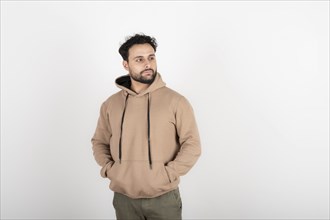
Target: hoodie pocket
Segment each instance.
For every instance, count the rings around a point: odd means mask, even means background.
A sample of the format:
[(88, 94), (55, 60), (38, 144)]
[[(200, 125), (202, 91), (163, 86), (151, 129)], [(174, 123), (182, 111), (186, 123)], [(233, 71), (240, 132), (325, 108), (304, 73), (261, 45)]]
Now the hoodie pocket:
[(164, 164), (161, 168), (161, 171), (163, 178), (164, 179), (166, 184), (171, 183), (171, 181), (167, 172), (165, 168), (165, 166)]
[(117, 164), (117, 162), (115, 162), (110, 166), (108, 166), (106, 171), (107, 177), (107, 178), (111, 180), (112, 178), (111, 179), (112, 172)]
[(154, 188), (155, 189), (162, 189), (170, 185), (170, 181), (167, 174), (165, 167), (163, 163), (154, 163), (152, 169), (148, 168), (147, 174), (148, 172), (148, 177), (146, 177), (149, 181), (150, 187)]
[(100, 173), (103, 178), (107, 178), (108, 176), (108, 170), (113, 166), (114, 162), (109, 162), (101, 169)]
[(153, 163), (152, 169), (151, 170), (148, 161), (122, 161), (121, 163), (117, 162), (108, 170), (107, 175), (110, 180), (111, 180), (110, 187), (113, 191), (121, 193), (126, 195), (132, 198), (149, 198), (154, 197), (160, 195), (174, 187), (175, 187), (176, 183), (171, 183), (166, 171), (164, 164), (160, 162)]
[(168, 173), (165, 167), (165, 165), (163, 165), (162, 170), (163, 177), (166, 179), (167, 183), (171, 183), (172, 182)]

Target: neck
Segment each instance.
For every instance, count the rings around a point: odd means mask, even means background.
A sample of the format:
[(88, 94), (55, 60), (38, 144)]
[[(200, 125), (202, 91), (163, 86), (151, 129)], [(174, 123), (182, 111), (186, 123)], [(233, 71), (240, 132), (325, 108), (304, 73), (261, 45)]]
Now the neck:
[(138, 82), (131, 78), (131, 89), (137, 93), (139, 94), (141, 92), (147, 89), (150, 85), (151, 84), (146, 84)]

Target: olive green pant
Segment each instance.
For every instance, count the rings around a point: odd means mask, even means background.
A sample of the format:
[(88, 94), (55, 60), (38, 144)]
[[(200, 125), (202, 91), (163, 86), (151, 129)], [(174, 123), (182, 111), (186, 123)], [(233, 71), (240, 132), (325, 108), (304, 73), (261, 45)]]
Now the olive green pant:
[(178, 188), (174, 190), (157, 197), (153, 198), (132, 199), (122, 194), (114, 192), (113, 205), (116, 212), (116, 216), (118, 220), (182, 220), (182, 203), (179, 190)]

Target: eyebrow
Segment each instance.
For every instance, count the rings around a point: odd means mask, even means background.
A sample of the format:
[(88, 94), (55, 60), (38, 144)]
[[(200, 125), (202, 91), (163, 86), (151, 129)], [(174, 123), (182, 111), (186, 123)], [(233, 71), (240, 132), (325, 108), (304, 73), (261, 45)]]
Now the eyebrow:
[[(132, 59), (140, 58), (143, 58), (143, 56), (137, 56)], [(154, 52), (153, 54), (148, 55), (148, 57), (153, 56), (155, 56)]]

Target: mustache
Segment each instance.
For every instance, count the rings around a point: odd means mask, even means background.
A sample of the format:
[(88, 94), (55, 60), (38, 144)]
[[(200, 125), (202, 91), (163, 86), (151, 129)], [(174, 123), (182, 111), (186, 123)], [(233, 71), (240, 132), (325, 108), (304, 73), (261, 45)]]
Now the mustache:
[(141, 70), (140, 74), (144, 73), (146, 71), (152, 71), (153, 75), (155, 72), (153, 69), (146, 69), (142, 71)]

